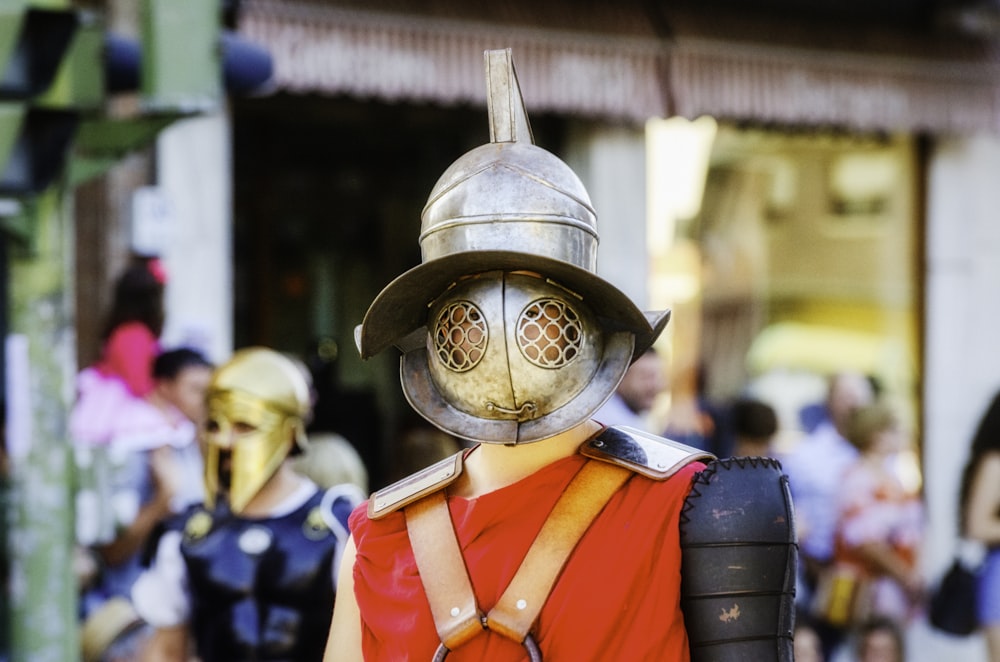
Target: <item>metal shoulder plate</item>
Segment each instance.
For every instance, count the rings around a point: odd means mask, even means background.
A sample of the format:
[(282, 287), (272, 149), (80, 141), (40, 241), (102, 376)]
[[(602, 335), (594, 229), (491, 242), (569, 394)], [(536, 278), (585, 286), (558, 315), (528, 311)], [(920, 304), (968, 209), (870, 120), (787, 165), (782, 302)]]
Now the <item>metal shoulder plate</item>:
[(446, 487), (461, 475), (463, 468), (463, 450), (372, 494), (369, 500), (367, 514), (370, 519), (379, 519), (429, 494)]
[(696, 461), (710, 461), (715, 459), (714, 455), (669, 439), (651, 434), (638, 429), (625, 426), (614, 426), (606, 428), (581, 446), (580, 453), (593, 459), (609, 462), (624, 467), (655, 480), (665, 480), (689, 463)]

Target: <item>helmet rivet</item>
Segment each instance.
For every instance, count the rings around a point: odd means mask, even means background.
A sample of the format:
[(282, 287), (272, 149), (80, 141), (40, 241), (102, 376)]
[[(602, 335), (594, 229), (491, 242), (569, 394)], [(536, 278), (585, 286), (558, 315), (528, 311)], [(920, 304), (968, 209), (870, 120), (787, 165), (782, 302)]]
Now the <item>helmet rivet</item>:
[(519, 599), (516, 603), (516, 607), (520, 610), (524, 610), (527, 606), (527, 602), (523, 599)]
[(450, 611), (450, 615), (453, 617), (457, 617), (460, 613), (460, 608), (456, 606), (457, 607), (452, 607)]

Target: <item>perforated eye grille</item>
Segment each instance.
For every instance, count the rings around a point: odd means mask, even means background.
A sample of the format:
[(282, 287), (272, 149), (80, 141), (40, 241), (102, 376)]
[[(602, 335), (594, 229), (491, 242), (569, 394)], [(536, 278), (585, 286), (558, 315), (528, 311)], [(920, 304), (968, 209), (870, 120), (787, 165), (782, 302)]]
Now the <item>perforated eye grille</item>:
[(529, 304), (520, 315), (517, 332), (518, 346), (527, 360), (542, 368), (559, 368), (567, 364), (578, 356), (583, 338), (582, 324), (576, 312), (563, 302), (555, 299), (542, 299)]
[(441, 363), (449, 369), (456, 372), (465, 372), (476, 366), (483, 359), (488, 338), (488, 330), (485, 319), (478, 307), (467, 301), (458, 301), (449, 305), (440, 312), (435, 325), (434, 335), (435, 351)]

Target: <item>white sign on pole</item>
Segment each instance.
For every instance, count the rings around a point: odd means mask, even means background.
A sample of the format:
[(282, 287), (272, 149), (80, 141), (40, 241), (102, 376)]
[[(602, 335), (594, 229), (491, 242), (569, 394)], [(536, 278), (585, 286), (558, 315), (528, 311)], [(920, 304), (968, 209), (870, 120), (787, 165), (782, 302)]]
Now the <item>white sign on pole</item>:
[(132, 202), (131, 247), (136, 254), (151, 256), (161, 256), (165, 253), (177, 224), (175, 205), (169, 195), (161, 187), (149, 186), (140, 188), (133, 192)]
[(30, 448), (33, 433), (30, 380), (30, 363), (28, 355), (28, 337), (22, 334), (12, 334), (7, 336), (5, 343), (6, 359), (6, 373), (4, 377), (6, 381), (7, 403), (6, 440), (9, 457), (13, 461), (21, 460), (27, 456)]

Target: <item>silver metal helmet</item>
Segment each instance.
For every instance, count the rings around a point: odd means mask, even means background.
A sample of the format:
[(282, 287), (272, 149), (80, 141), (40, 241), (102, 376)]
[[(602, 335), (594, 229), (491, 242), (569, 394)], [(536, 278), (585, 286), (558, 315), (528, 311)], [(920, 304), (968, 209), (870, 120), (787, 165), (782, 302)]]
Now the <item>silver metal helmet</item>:
[(475, 148), (457, 160), (439, 178), (422, 213), (420, 241), (423, 263), (396, 278), (376, 297), (355, 335), (361, 355), (366, 359), (394, 344), (403, 351), (401, 379), (407, 399), (425, 418), (450, 433), (469, 440), (509, 444), (531, 442), (551, 437), (584, 421), (613, 393), (633, 358), (642, 354), (665, 327), (670, 312), (642, 313), (624, 293), (596, 275), (598, 237), (596, 216), (586, 191), (576, 174), (552, 153), (534, 145), (509, 49), (485, 52), (491, 143)]

